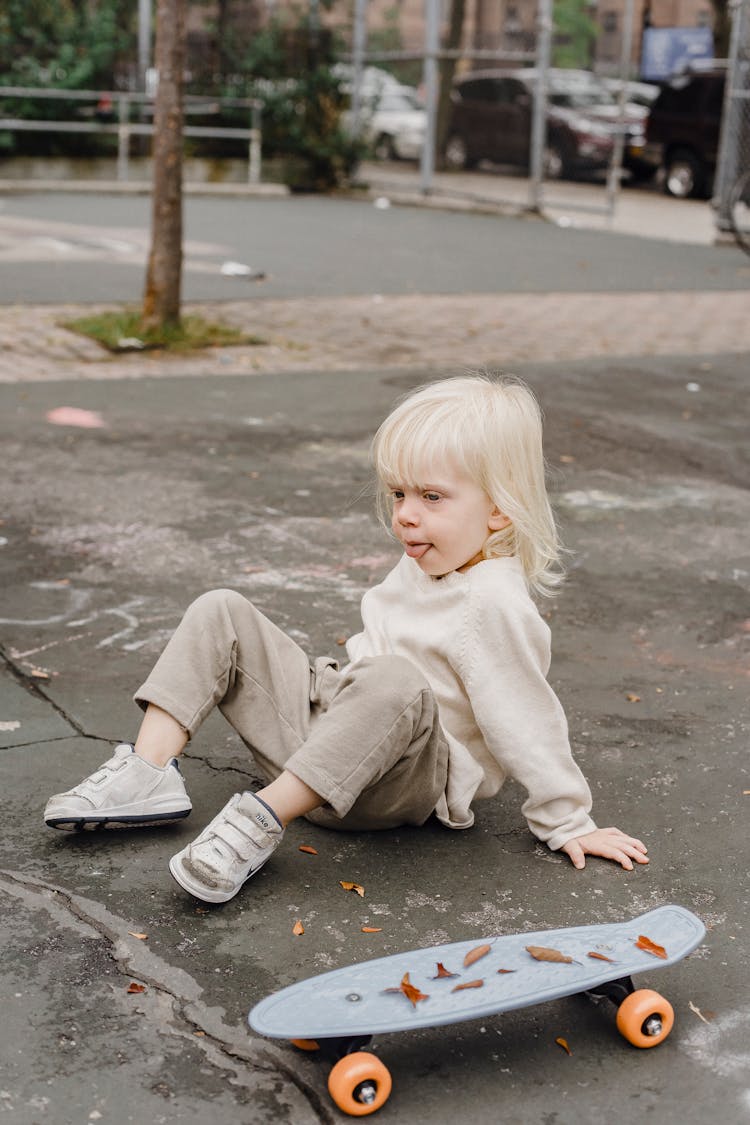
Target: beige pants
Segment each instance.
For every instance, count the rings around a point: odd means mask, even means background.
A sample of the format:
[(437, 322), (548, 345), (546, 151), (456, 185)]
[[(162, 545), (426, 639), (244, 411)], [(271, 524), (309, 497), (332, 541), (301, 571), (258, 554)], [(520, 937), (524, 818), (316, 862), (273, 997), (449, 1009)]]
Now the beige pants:
[(425, 823), (445, 789), (449, 749), (439, 723), (437, 705), (427, 681), (413, 663), (395, 655), (363, 659), (341, 672), (333, 659), (319, 658), (312, 669), (303, 650), (240, 594), (227, 589), (208, 592), (192, 603), (145, 683), (134, 696), (143, 709), (152, 702), (170, 714), (191, 737), (215, 706), (219, 709), (252, 752), (258, 768), (268, 782), (287, 769), (323, 797), (324, 807), (308, 815), (313, 822), (341, 829), (373, 829)]

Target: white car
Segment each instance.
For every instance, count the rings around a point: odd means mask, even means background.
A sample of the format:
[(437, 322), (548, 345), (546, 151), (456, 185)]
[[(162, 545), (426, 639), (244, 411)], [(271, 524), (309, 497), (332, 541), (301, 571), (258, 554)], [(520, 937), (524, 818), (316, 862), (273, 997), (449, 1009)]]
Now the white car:
[(374, 156), (378, 159), (397, 159), (412, 160), (419, 159), (425, 141), (427, 115), (413, 87), (399, 87), (384, 90), (379, 96), (370, 100), (365, 92), (363, 100), (363, 127), (365, 139), (370, 143)]
[[(361, 115), (360, 119), (363, 136), (370, 146), (374, 156), (379, 159), (419, 159), (426, 134), (427, 115), (415, 87), (403, 85), (390, 73), (379, 68), (367, 66), (362, 69), (360, 93)], [(335, 71), (343, 81), (343, 89), (351, 98), (353, 86), (354, 70), (349, 64), (337, 64)], [(354, 126), (350, 109), (343, 116), (344, 126), (349, 129)]]

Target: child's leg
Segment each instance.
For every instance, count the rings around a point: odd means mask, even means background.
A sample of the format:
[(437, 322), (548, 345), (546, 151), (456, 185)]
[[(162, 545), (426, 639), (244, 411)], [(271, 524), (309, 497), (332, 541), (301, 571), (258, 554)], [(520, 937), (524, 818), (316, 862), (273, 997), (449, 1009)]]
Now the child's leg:
[[(223, 709), (242, 737), (259, 721), (274, 732), (274, 740), (287, 756), (303, 742), (309, 720), (311, 670), (306, 656), (294, 642), (274, 626), (242, 596), (232, 591), (213, 591), (197, 599), (188, 610), (136, 699), (146, 711), (135, 746), (120, 744), (111, 759), (73, 789), (50, 798), (45, 809), (45, 823), (57, 828), (147, 824), (188, 815), (192, 807), (175, 761), (190, 737), (216, 704)], [(260, 761), (260, 770), (272, 779), (283, 767), (267, 772)]]
[(256, 796), (267, 804), (274, 812), (281, 824), (285, 827), (293, 820), (318, 808), (324, 803), (320, 795), (288, 770), (284, 770), (279, 776), (263, 789), (257, 791)]
[[(135, 748), (150, 756), (160, 753), (159, 737), (165, 738), (162, 754), (175, 753), (179, 737), (172, 723), (162, 723), (157, 712), (152, 721), (152, 704), (178, 725), (185, 740), (190, 739), (214, 708), (218, 707), (249, 747), (256, 748), (255, 731), (264, 731), (261, 742), (272, 741), (283, 760), (302, 744), (309, 728), (311, 671), (308, 658), (301, 648), (242, 595), (232, 590), (213, 590), (199, 597), (188, 608), (176, 630), (144, 684), (136, 691), (135, 700), (147, 713)], [(257, 763), (262, 773), (272, 779), (284, 766), (271, 767), (260, 754)]]
[(314, 822), (342, 829), (377, 829), (424, 823), (433, 812), (447, 782), (448, 746), (439, 722), (438, 708), (431, 690), (421, 671), (407, 659), (395, 656), (365, 658), (340, 673), (327, 672), (321, 695), (321, 711), (314, 711), (310, 732), (303, 746), (285, 762), (285, 770), (324, 798), (325, 807), (314, 812), (315, 806), (301, 810)]
[(153, 765), (163, 767), (173, 758), (179, 757), (188, 742), (188, 734), (171, 715), (154, 704), (149, 704), (141, 724), (134, 747), (136, 754)]
[(177, 881), (192, 894), (208, 902), (226, 902), (267, 860), (280, 842), (285, 825), (297, 816), (309, 813), (311, 819), (335, 828), (382, 828), (408, 823), (422, 824), (434, 809), (446, 783), (448, 753), (432, 692), (419, 671), (409, 662), (399, 657), (381, 657), (359, 662), (342, 673), (326, 668), (319, 703), (314, 706), (309, 736), (290, 758), (261, 723), (252, 740), (256, 759), (264, 761), (273, 780), (257, 793), (237, 794), (198, 837), (170, 860), (170, 870)]

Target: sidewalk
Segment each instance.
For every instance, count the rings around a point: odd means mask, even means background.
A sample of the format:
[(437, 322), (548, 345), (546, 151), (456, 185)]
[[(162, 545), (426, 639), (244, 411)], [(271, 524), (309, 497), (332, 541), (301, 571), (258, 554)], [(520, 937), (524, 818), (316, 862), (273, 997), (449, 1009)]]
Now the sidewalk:
[[(711, 293), (569, 294), (374, 296), (226, 302), (221, 304), (221, 319), (262, 337), (267, 342), (253, 346), (212, 349), (190, 356), (170, 357), (154, 352), (109, 356), (96, 343), (59, 327), (63, 322), (92, 311), (92, 306), (0, 306), (0, 383), (47, 381), (139, 379), (152, 376), (256, 375), (273, 373), (421, 368), (436, 372), (461, 370), (468, 366), (506, 369), (523, 362), (615, 357), (635, 354), (685, 356), (750, 353), (750, 300), (744, 291)], [(214, 304), (196, 304), (184, 310), (216, 316)]]
[[(614, 213), (611, 220), (606, 216), (607, 202), (605, 185), (601, 183), (562, 181), (545, 183), (543, 191), (543, 211), (546, 217), (561, 226), (604, 231), (699, 245), (712, 245), (718, 241), (713, 212), (709, 202), (698, 200), (676, 200), (662, 193), (653, 185), (623, 186), (617, 194)], [(521, 214), (529, 207), (529, 182), (525, 177), (499, 174), (493, 171), (459, 172), (437, 172), (433, 174), (431, 194), (422, 193), (420, 170), (415, 164), (404, 162), (386, 164), (370, 162), (362, 167), (359, 178), (371, 195), (380, 195), (394, 202), (460, 210), (501, 211), (506, 214)]]

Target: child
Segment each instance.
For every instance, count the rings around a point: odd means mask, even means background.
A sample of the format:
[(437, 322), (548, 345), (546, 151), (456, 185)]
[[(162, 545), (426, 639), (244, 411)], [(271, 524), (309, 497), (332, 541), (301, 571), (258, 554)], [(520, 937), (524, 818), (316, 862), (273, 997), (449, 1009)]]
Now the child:
[(119, 744), (112, 758), (72, 790), (49, 799), (44, 821), (54, 828), (150, 824), (186, 817), (191, 807), (176, 759), (210, 711), (217, 705), (251, 751), (266, 783), (257, 793), (237, 793), (199, 835), (170, 860), (170, 870), (180, 886), (207, 903), (229, 901), (280, 845), (286, 825), (300, 815), (329, 828), (365, 830), (423, 823), (434, 813), (447, 828), (469, 828), (473, 822), (472, 801), (496, 794), (507, 777), (514, 777), (528, 792), (522, 810), (534, 835), (583, 869), (586, 854), (610, 858), (628, 869), (648, 862), (644, 844), (615, 828), (598, 829), (589, 815), (592, 795), (570, 752), (564, 711), (546, 679), (549, 662), (549, 631), (529, 593), (550, 594), (558, 583), (559, 545), (544, 482), (540, 411), (530, 391), (518, 381), (479, 376), (441, 380), (409, 394), (381, 425), (372, 444), (381, 505), (404, 552), (396, 567), (362, 599), (363, 630), (347, 642), (348, 665), (340, 671), (333, 659), (317, 658), (312, 669), (304, 652), (239, 593), (212, 590), (193, 602), (135, 700), (146, 712), (135, 745)]

